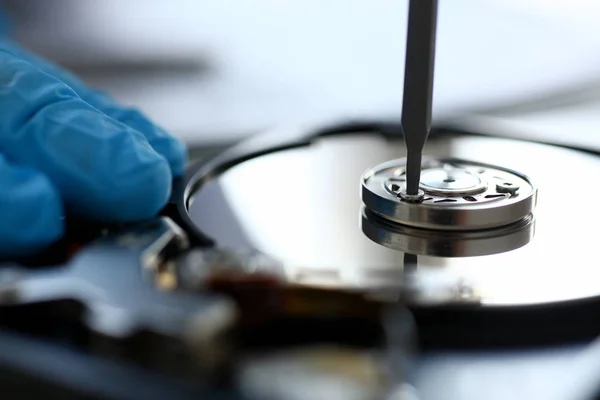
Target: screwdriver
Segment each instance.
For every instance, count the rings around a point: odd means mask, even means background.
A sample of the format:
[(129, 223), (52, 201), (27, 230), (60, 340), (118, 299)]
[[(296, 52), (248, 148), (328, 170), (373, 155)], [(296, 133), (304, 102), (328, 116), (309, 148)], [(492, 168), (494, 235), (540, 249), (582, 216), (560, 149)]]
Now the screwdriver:
[(418, 200), (423, 196), (419, 189), (423, 148), (429, 134), (431, 123), (434, 67), (438, 0), (410, 0), (409, 7), (404, 82), (403, 102), (401, 122), (407, 152), (406, 171), (406, 186), (402, 197), (406, 200)]

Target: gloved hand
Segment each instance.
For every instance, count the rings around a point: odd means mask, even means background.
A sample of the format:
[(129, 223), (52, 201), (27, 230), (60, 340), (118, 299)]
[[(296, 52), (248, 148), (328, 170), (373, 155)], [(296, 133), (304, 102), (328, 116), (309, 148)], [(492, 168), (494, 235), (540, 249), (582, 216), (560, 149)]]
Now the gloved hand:
[(0, 38), (0, 257), (29, 255), (58, 239), (63, 233), (63, 215), (67, 213), (100, 221), (127, 222), (153, 217), (168, 201), (173, 176), (182, 175), (186, 160), (186, 150), (183, 144), (152, 123), (136, 110), (121, 107), (107, 95), (86, 87), (82, 82), (67, 72), (27, 52), (14, 43)]

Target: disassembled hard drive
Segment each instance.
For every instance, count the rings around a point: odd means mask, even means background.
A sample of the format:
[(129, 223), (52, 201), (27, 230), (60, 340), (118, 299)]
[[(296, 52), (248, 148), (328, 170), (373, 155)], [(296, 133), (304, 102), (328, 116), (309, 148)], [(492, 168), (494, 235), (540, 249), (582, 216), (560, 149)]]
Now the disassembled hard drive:
[[(437, 0), (410, 1), (402, 124), (378, 122), (277, 130), (248, 139), (190, 167), (186, 176), (174, 182), (172, 199), (157, 219), (131, 224), (97, 224), (66, 217), (68, 235), (42, 255), (0, 263), (0, 398), (180, 399), (189, 398), (267, 400), (421, 400), (424, 389), (439, 385), (444, 400), (459, 398), (464, 380), (453, 393), (449, 384), (430, 383), (437, 376), (430, 371), (419, 374), (420, 360), (468, 349), (499, 351), (503, 356), (516, 347), (586, 345), (600, 333), (600, 285), (595, 236), (590, 228), (600, 224), (600, 216), (590, 211), (600, 191), (592, 178), (600, 174), (600, 158), (595, 154), (537, 143), (497, 138), (439, 127), (430, 132)], [(547, 393), (582, 397), (582, 391), (553, 387), (547, 378), (543, 384)], [(577, 387), (593, 387), (596, 376), (586, 371)], [(585, 367), (593, 372), (600, 366), (585, 360)]]
[[(593, 198), (597, 189), (588, 180), (600, 166), (597, 155), (547, 145), (440, 130), (433, 131), (425, 148), (420, 199), (402, 199), (404, 145), (396, 124), (345, 125), (316, 130), (278, 131), (252, 138), (190, 168), (187, 176), (175, 184), (172, 199), (160, 219), (131, 225), (99, 226), (71, 219), (66, 239), (46, 254), (2, 265), (0, 280), (1, 339), (0, 366), (7, 377), (0, 390), (9, 395), (40, 394), (28, 386), (41, 380), (40, 390), (65, 398), (149, 398), (186, 397), (271, 398), (414, 398), (425, 383), (411, 379), (415, 353), (444, 349), (513, 347), (590, 341), (600, 330), (595, 314), (600, 306), (600, 286), (595, 277), (595, 238), (585, 228), (600, 221), (584, 207), (574, 207), (564, 214), (564, 198), (555, 192), (559, 181), (586, 188), (586, 195)], [(571, 176), (554, 167), (562, 164), (587, 173)], [(148, 388), (140, 392), (140, 378)], [(89, 374), (73, 371), (103, 371)]]

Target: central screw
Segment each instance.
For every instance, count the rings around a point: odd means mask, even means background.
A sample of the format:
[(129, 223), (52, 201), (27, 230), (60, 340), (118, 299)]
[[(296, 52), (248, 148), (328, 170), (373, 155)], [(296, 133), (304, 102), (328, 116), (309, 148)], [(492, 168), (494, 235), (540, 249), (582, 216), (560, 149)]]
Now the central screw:
[(415, 195), (413, 195), (406, 193), (406, 188), (402, 188), (398, 195), (401, 199), (407, 202), (419, 202), (423, 200), (425, 194), (424, 191), (419, 189), (418, 193)]

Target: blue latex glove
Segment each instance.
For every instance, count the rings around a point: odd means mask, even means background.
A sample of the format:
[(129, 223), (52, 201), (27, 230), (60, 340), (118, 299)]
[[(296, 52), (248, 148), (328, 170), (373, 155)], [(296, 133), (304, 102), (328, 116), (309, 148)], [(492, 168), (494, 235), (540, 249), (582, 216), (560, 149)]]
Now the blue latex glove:
[(148, 120), (136, 110), (121, 107), (105, 94), (89, 89), (79, 80), (65, 71), (25, 51), (14, 43), (0, 38), (0, 257), (28, 255), (59, 239), (64, 230), (62, 216), (66, 213), (102, 221), (126, 222), (151, 218), (168, 202), (173, 177), (182, 174), (186, 160), (185, 146)]

